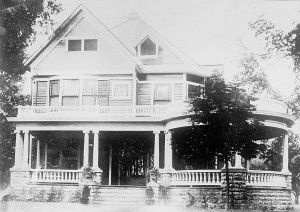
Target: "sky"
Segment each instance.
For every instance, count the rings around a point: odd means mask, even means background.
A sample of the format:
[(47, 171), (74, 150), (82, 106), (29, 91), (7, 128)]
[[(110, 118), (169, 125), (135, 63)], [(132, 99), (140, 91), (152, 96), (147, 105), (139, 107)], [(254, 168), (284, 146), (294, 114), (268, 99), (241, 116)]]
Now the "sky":
[[(56, 0), (62, 3), (65, 10), (55, 18), (58, 23), (62, 23), (79, 4), (83, 4), (103, 23), (109, 28), (113, 27), (127, 20), (131, 12), (137, 12), (142, 19), (184, 52), (200, 64), (205, 65), (223, 64), (226, 79), (230, 80), (239, 70), (239, 61), (245, 52), (245, 48), (241, 48), (241, 43), (250, 51), (258, 53), (262, 51), (264, 42), (254, 37), (254, 33), (249, 30), (248, 23), (256, 20), (260, 17), (264, 17), (274, 22), (277, 27), (287, 32), (300, 22), (300, 1), (286, 0), (192, 0), (80, 0)], [(294, 81), (294, 76), (291, 70), (291, 59), (276, 58), (267, 62), (263, 66), (265, 71), (271, 84), (285, 96), (291, 95)], [(32, 51), (42, 38), (39, 38), (37, 43), (31, 47)]]

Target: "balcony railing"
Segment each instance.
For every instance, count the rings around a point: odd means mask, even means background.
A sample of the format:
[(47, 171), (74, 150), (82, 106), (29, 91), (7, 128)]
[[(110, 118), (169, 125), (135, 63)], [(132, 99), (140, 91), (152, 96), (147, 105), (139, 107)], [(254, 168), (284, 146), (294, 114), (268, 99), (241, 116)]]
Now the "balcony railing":
[(187, 113), (187, 108), (188, 104), (184, 103), (175, 103), (177, 104), (172, 104), (160, 106), (18, 106), (18, 117), (72, 117), (81, 117), (93, 117), (97, 116), (106, 117), (114, 117), (112, 116), (121, 117), (162, 117), (174, 114), (178, 115), (182, 114)]
[(34, 169), (30, 171), (31, 176), (30, 181), (34, 183), (40, 182), (45, 183), (79, 183), (81, 179), (81, 174), (83, 173), (79, 170), (62, 170), (40, 169)]
[(202, 185), (215, 185), (220, 186), (221, 184), (221, 170), (184, 170), (180, 171), (176, 171), (176, 172), (171, 174), (172, 178), (172, 180), (171, 185), (176, 186), (183, 186)]
[(280, 172), (268, 171), (249, 170), (247, 174), (246, 184), (247, 186), (264, 187), (268, 187), (272, 186), (279, 187), (287, 187), (286, 176)]

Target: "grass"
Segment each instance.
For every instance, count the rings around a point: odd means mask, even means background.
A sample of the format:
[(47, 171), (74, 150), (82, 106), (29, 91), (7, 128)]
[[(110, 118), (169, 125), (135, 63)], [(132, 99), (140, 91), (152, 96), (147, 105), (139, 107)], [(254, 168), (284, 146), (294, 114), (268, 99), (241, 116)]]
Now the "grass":
[[(109, 205), (91, 204), (70, 203), (52, 202), (1, 202), (1, 206), (0, 211), (7, 212), (66, 212), (70, 211), (75, 212), (92, 212), (96, 211), (107, 212), (163, 212), (209, 212), (213, 211), (216, 212), (223, 212), (226, 210), (204, 209), (187, 208), (168, 206), (159, 205), (151, 206), (139, 206), (117, 205), (119, 206), (114, 205), (108, 206)], [(245, 210), (230, 210), (236, 212), (245, 212)], [(259, 212), (259, 210), (252, 211), (250, 212)]]

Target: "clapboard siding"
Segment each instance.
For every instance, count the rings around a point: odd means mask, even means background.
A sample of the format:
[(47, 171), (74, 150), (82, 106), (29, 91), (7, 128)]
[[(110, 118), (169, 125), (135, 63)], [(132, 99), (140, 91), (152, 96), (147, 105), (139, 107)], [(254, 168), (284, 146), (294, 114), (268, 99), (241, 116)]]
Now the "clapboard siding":
[(181, 101), (183, 100), (183, 83), (174, 83), (174, 102)]
[(35, 93), (33, 101), (33, 105), (38, 106), (46, 106), (47, 104), (47, 92), (48, 94), (47, 86), (48, 82), (46, 81), (37, 81), (36, 83), (36, 87), (34, 91)]
[[(112, 39), (112, 38), (108, 36), (105, 28), (98, 27), (96, 31), (92, 25), (84, 18), (65, 36), (61, 38), (61, 40), (35, 67), (39, 74), (70, 74), (68, 73), (77, 74), (86, 73), (95, 74), (124, 74), (128, 73), (129, 74), (133, 72), (135, 65), (134, 61), (129, 58)], [(65, 40), (75, 38), (98, 38), (98, 51), (92, 51), (88, 52), (84, 51), (80, 52), (67, 52), (67, 43)]]
[(168, 81), (166, 82), (175, 81), (179, 81), (183, 80), (183, 75), (181, 74), (148, 74), (144, 76), (145, 81)]
[(137, 84), (137, 105), (151, 105), (151, 87), (152, 87), (150, 83), (139, 83), (141, 84)]

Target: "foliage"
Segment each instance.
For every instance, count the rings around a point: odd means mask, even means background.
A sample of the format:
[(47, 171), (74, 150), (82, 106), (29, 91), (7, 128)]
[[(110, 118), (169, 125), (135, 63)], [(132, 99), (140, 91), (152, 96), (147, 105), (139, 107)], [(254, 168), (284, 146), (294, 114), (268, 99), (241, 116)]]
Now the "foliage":
[(147, 179), (148, 177), (149, 181), (153, 180), (155, 183), (159, 183), (158, 182), (161, 177), (161, 173), (160, 175), (159, 169), (155, 168), (151, 169), (150, 169), (147, 174)]
[[(226, 84), (224, 80), (219, 76), (213, 75), (205, 84), (205, 98), (197, 97), (190, 100), (192, 111), (196, 114), (191, 117), (193, 125), (187, 133), (185, 137), (187, 142), (178, 141), (178, 137), (173, 138), (174, 147), (176, 152), (184, 159), (198, 161), (200, 153), (201, 154), (215, 155), (228, 161), (237, 153), (241, 154), (244, 158), (249, 159), (256, 157), (261, 151), (265, 150), (265, 144), (256, 142), (254, 141), (264, 139), (266, 135), (266, 130), (258, 120), (253, 120), (252, 112), (256, 109), (254, 106), (250, 104), (249, 99), (250, 97), (245, 94), (242, 89)], [(184, 143), (180, 147), (179, 142)]]
[(282, 100), (282, 98), (277, 91), (274, 90), (271, 86), (267, 78), (267, 76), (264, 72), (261, 67), (261, 63), (263, 59), (261, 55), (250, 52), (251, 53), (245, 53), (244, 57), (240, 60), (240, 64), (239, 66), (241, 70), (238, 74), (234, 76), (234, 83), (245, 89), (246, 93), (251, 96), (269, 98), (278, 100)]
[(92, 180), (93, 180), (96, 175), (96, 174), (92, 167), (88, 166), (86, 166), (83, 168), (82, 177), (83, 179)]
[[(237, 153), (246, 159), (252, 159), (265, 150), (265, 141), (267, 134), (267, 129), (252, 115), (255, 110), (254, 105), (250, 104), (251, 97), (247, 95), (242, 89), (233, 84), (226, 84), (223, 78), (218, 75), (214, 75), (206, 81), (204, 89), (204, 99), (201, 93), (190, 100), (191, 111), (195, 114), (191, 116), (192, 127), (190, 129), (191, 132), (185, 137), (188, 142), (182, 142), (182, 138), (178, 141), (178, 137), (173, 137), (173, 142), (176, 153), (184, 159), (197, 161), (200, 155), (217, 156), (225, 160), (226, 170), (227, 194), (227, 209), (229, 205), (229, 186), (228, 161)], [(185, 144), (183, 145), (178, 145), (179, 141)], [(263, 141), (258, 144), (257, 140)]]
[(150, 200), (154, 198), (154, 192), (152, 187), (147, 187), (146, 192), (146, 196), (148, 200)]
[[(8, 123), (6, 117), (11, 116), (15, 116), (17, 112), (15, 106), (20, 105), (25, 105), (30, 103), (29, 97), (19, 94), (21, 77), (29, 68), (24, 66), (24, 61), (27, 57), (25, 51), (27, 47), (31, 44), (34, 39), (37, 32), (36, 30), (36, 26), (48, 26), (54, 23), (51, 17), (61, 11), (61, 4), (56, 2), (56, 0), (2, 0), (0, 3), (0, 26), (4, 27), (6, 31), (6, 34), (0, 36), (0, 47), (1, 51), (0, 64), (0, 144), (0, 172), (4, 173), (13, 165), (14, 139), (13, 133), (14, 127), (13, 123)], [(1, 179), (1, 182), (5, 181), (7, 179)]]

